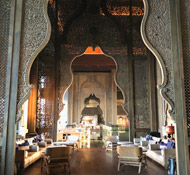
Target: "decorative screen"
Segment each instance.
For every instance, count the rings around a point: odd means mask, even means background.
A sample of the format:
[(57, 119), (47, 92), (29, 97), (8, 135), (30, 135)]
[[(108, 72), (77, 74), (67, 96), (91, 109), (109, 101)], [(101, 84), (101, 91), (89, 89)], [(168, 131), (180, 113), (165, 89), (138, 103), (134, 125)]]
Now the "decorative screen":
[[(3, 134), (4, 123), (5, 109), (5, 96), (6, 84), (7, 70), (7, 66), (8, 52), (9, 42), (8, 37), (9, 39), (10, 20), (10, 16), (12, 0), (7, 0), (5, 1), (0, 1), (0, 8), (1, 6), (0, 15), (1, 16), (0, 21), (1, 26), (0, 29), (0, 138), (2, 138)], [(1, 171), (1, 155), (2, 145), (0, 145), (0, 173)]]
[(185, 92), (186, 110), (187, 120), (188, 134), (190, 137), (190, 58), (189, 60), (190, 54), (190, 46), (189, 48), (190, 40), (190, 29), (189, 31), (190, 23), (189, 8), (187, 0), (183, 0), (185, 1), (181, 1), (181, 16), (183, 20), (182, 25), (183, 48), (184, 66), (184, 74)]
[(49, 135), (47, 136), (50, 137), (51, 137), (52, 130), (54, 117), (54, 91), (55, 87), (54, 74), (54, 64), (54, 60), (53, 62), (54, 57), (46, 56), (41, 56), (43, 57), (39, 57), (39, 63), (38, 72), (39, 70), (38, 77), (38, 89), (37, 108), (37, 116), (36, 127), (38, 134), (44, 133)]

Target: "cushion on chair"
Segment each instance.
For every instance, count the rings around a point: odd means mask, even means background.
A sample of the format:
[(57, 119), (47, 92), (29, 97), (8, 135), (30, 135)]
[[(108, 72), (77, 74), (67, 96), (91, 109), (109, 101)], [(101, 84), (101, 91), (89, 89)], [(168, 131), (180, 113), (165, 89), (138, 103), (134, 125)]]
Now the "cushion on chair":
[(118, 146), (117, 148), (117, 152), (119, 155), (118, 157), (121, 162), (141, 162), (141, 158), (140, 158), (142, 155), (142, 149), (141, 147), (127, 146), (129, 147), (125, 146), (125, 147)]
[(47, 139), (49, 138), (45, 139), (45, 142), (47, 142), (47, 144), (52, 144), (53, 140), (52, 142), (52, 139)]
[(158, 144), (161, 140), (161, 138), (160, 137), (152, 137), (152, 140), (156, 141)]
[(123, 144), (125, 145), (121, 145), (121, 147), (138, 147), (138, 145), (132, 144)]
[(47, 146), (47, 142), (38, 142), (38, 146), (41, 147), (46, 147)]
[(142, 146), (148, 146), (149, 142), (150, 141), (141, 141), (140, 144)]
[(122, 147), (120, 146), (117, 147), (117, 152), (120, 156), (135, 157), (139, 157), (142, 153), (142, 148), (141, 147), (127, 146), (129, 147), (123, 146)]
[(39, 146), (37, 145), (30, 145), (30, 150), (28, 151), (33, 152), (38, 152), (39, 150)]
[(175, 143), (172, 139), (172, 141), (168, 140), (167, 147), (167, 149), (174, 149), (175, 147)]
[(79, 138), (79, 136), (78, 136), (70, 135), (72, 136), (67, 136), (67, 137), (66, 141), (70, 143), (74, 143), (78, 142)]
[(140, 138), (134, 138), (133, 141), (135, 145), (140, 145)]
[(160, 150), (160, 144), (149, 144), (149, 150)]

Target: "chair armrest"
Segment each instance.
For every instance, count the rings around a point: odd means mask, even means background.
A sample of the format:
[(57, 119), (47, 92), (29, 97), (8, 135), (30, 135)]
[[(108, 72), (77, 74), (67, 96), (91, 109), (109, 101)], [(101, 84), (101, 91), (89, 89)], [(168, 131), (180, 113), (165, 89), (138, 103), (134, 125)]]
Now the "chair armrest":
[(141, 157), (135, 157), (123, 156), (118, 156), (119, 159), (126, 159), (137, 160), (141, 160)]
[(149, 142), (150, 141), (141, 141), (140, 144), (142, 146), (148, 146)]
[(16, 150), (15, 161), (18, 162), (24, 162), (24, 158), (27, 157), (27, 151), (25, 150)]
[(164, 164), (166, 168), (167, 166), (169, 157), (170, 158), (176, 158), (176, 149), (163, 149), (162, 152), (162, 154), (164, 158)]
[(133, 140), (134, 144), (139, 144), (140, 142), (140, 138), (134, 138)]

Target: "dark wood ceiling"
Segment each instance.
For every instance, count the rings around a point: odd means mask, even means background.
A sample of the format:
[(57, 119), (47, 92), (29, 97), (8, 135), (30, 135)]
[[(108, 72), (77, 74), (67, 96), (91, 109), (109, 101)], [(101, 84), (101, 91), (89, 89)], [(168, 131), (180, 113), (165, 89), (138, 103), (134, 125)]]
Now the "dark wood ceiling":
[(112, 58), (102, 54), (93, 54), (95, 55), (87, 54), (83, 54), (83, 55), (76, 58), (75, 59), (72, 64), (72, 70), (75, 72), (109, 72), (113, 69), (116, 69), (116, 65), (113, 59)]

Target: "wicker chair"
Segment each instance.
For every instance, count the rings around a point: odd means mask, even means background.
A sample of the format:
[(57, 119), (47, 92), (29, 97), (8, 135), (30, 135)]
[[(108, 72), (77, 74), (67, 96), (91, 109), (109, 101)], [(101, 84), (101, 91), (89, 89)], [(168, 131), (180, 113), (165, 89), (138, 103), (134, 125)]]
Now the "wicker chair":
[(41, 172), (44, 168), (45, 169), (47, 174), (50, 174), (50, 169), (54, 167), (63, 167), (64, 165), (64, 169), (67, 165), (70, 175), (70, 161), (71, 147), (63, 147), (59, 146), (61, 147), (48, 147), (42, 157)]
[(139, 175), (141, 171), (141, 167), (144, 161), (145, 157), (142, 152), (142, 148), (140, 147), (124, 146), (118, 146), (117, 148), (117, 152), (119, 156), (117, 157), (119, 158), (118, 163), (118, 171), (120, 171), (120, 168), (121, 164), (125, 165), (138, 166), (139, 168), (138, 173)]

